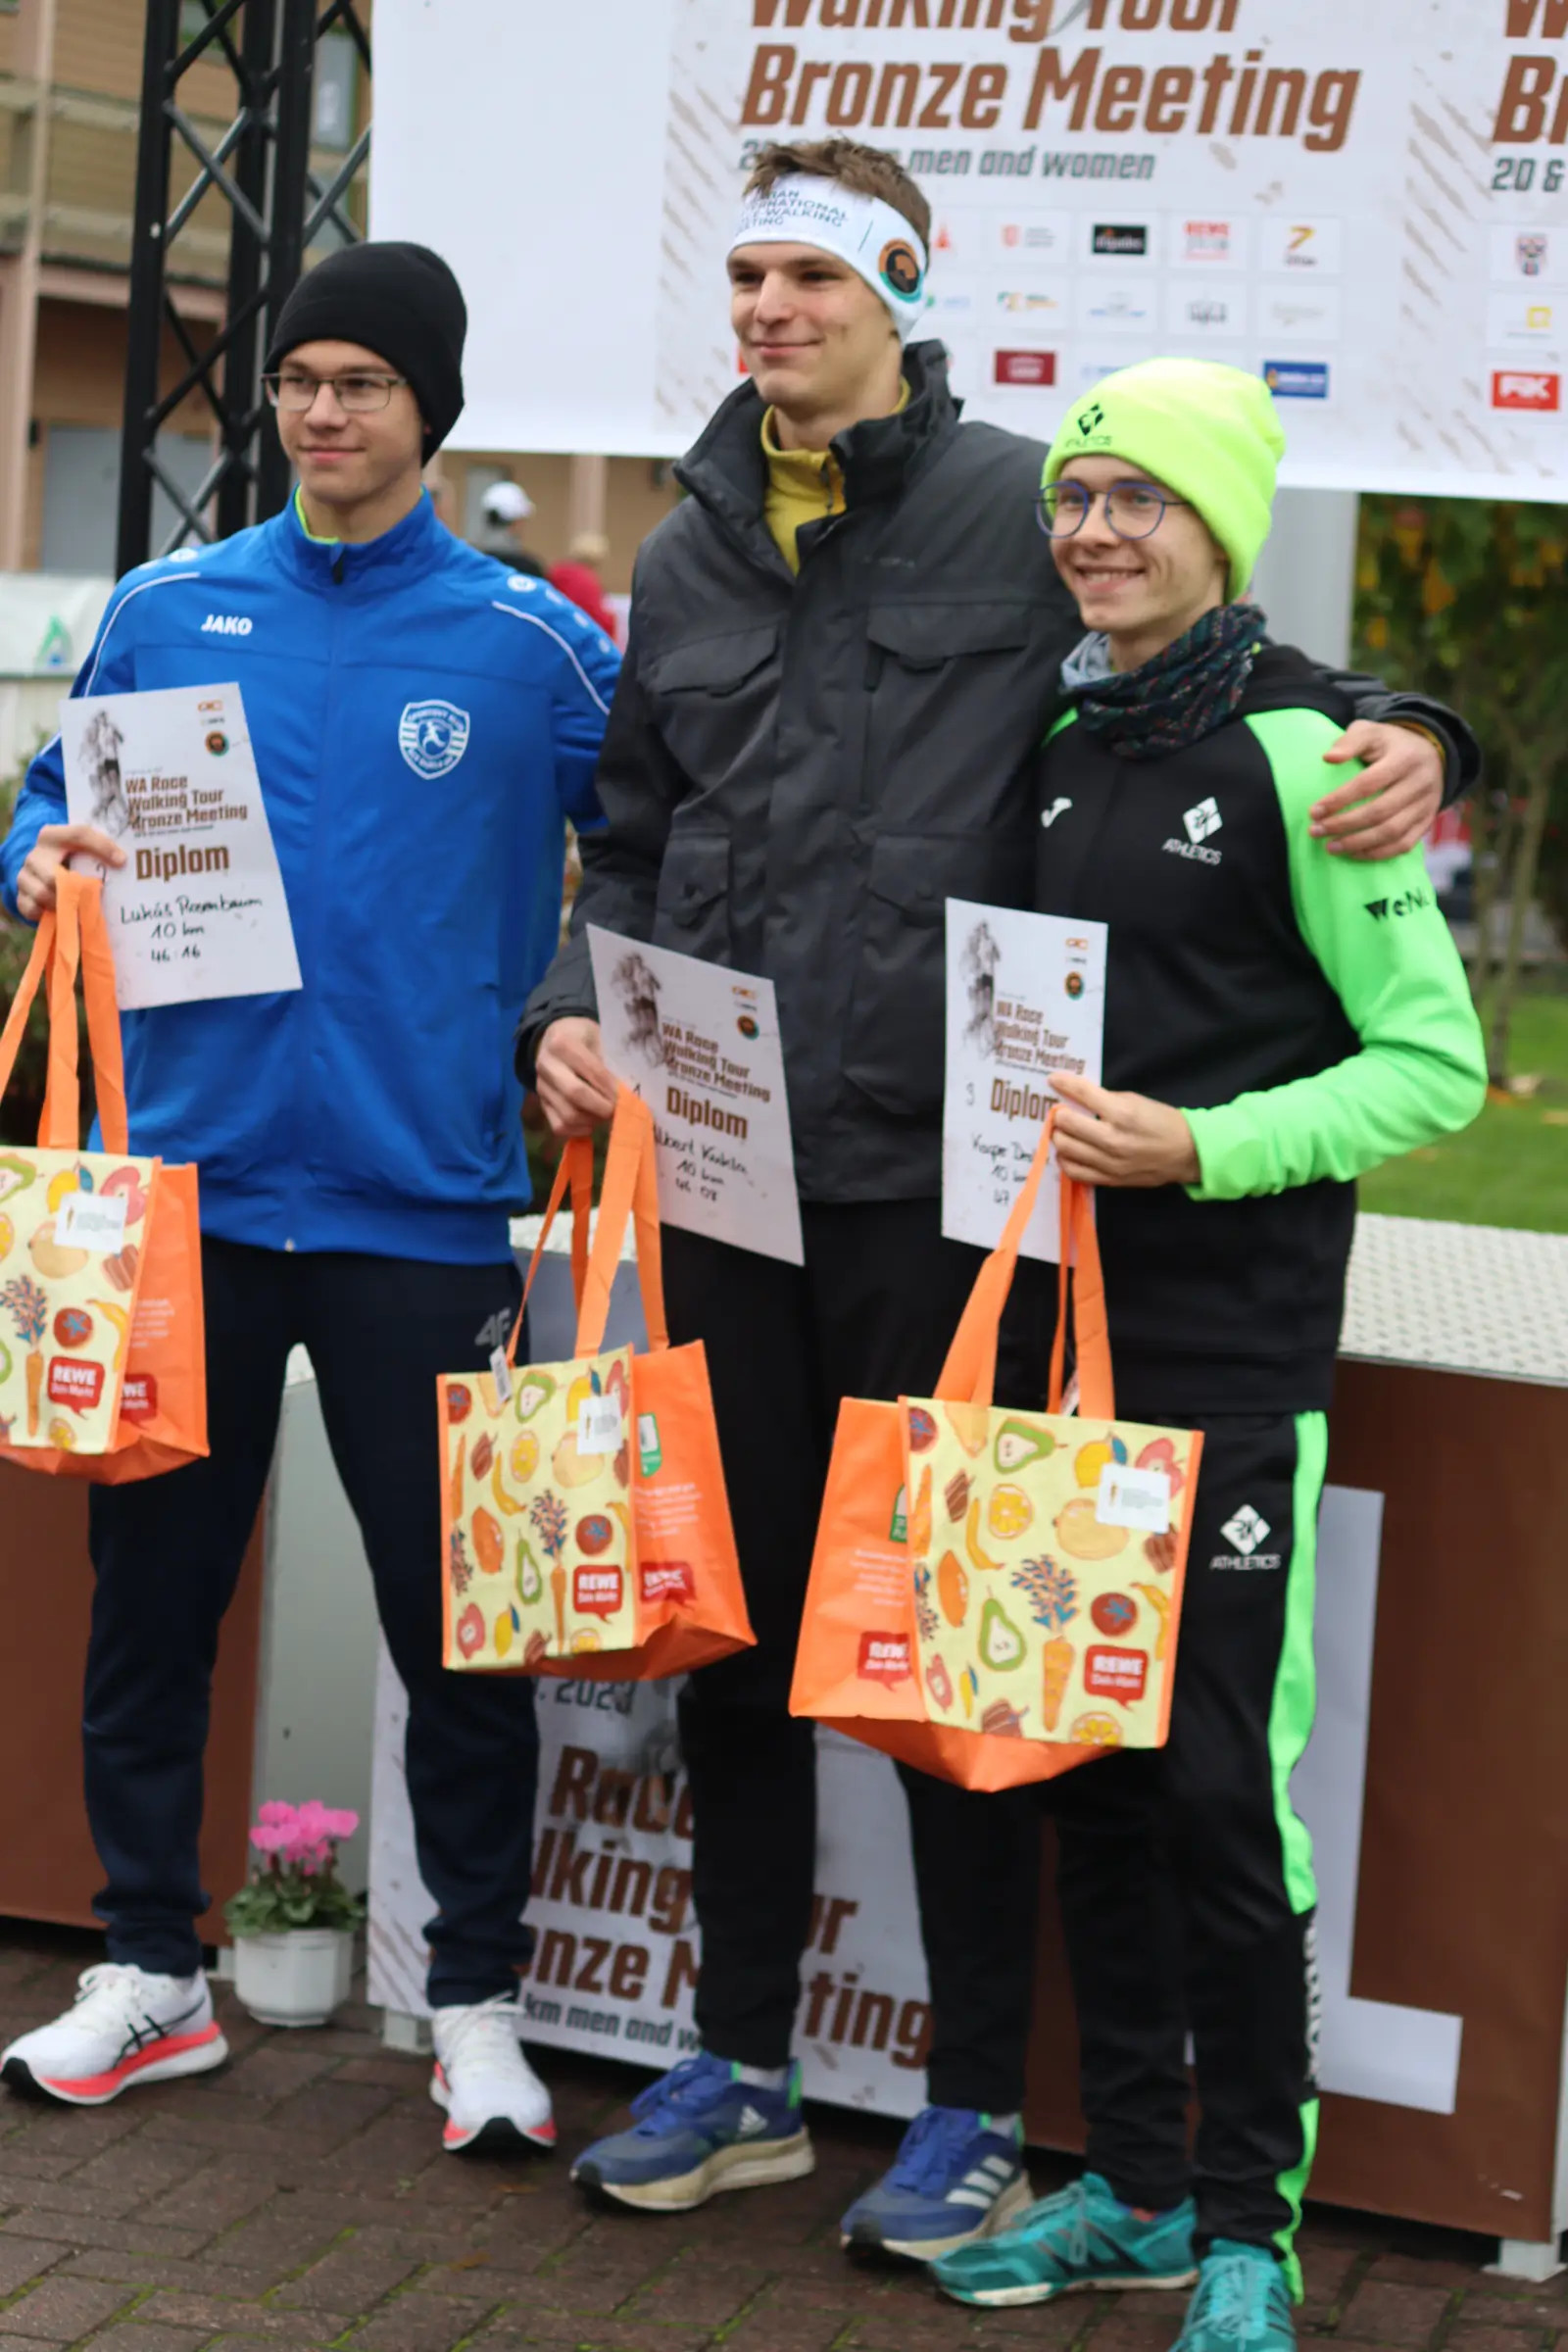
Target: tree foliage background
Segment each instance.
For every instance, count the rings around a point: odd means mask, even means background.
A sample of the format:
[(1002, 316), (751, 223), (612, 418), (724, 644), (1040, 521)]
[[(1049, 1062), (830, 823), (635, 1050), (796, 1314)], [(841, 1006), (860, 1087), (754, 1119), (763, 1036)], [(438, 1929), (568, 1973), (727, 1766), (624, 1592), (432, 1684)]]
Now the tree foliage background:
[(1553, 506), (1367, 496), (1361, 501), (1356, 611), (1357, 658), (1397, 684), (1435, 694), (1463, 713), (1483, 743), (1487, 781), (1471, 802), (1477, 933), (1470, 977), (1486, 1030), (1492, 1078), (1506, 1083), (1511, 1013), (1519, 983), (1526, 914), (1537, 897), (1560, 936), (1568, 940), (1568, 510)]

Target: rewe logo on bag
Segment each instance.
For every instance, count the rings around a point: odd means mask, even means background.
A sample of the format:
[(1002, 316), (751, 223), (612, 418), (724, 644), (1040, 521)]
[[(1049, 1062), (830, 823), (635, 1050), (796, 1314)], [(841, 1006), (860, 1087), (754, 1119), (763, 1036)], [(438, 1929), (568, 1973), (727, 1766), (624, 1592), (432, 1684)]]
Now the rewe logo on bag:
[(686, 1561), (649, 1561), (639, 1564), (641, 1597), (646, 1604), (665, 1600), (693, 1601), (695, 1597), (695, 1580), (691, 1566)]
[(621, 1609), (624, 1592), (624, 1578), (619, 1566), (580, 1566), (574, 1571), (572, 1600), (574, 1610), (578, 1613), (606, 1618)]
[(894, 1683), (911, 1676), (909, 1638), (906, 1634), (877, 1633), (866, 1632), (860, 1636), (858, 1669), (858, 1677)]
[(46, 1386), (49, 1400), (84, 1411), (95, 1407), (99, 1401), (104, 1380), (104, 1367), (94, 1362), (65, 1357), (54, 1357), (49, 1363)]
[(1147, 1686), (1149, 1659), (1147, 1652), (1102, 1645), (1091, 1645), (1086, 1652), (1084, 1682), (1086, 1690), (1093, 1694), (1107, 1696), (1127, 1704), (1142, 1699)]
[(156, 1376), (149, 1374), (125, 1375), (122, 1387), (121, 1404), (122, 1418), (136, 1421), (148, 1420), (156, 1415), (158, 1393)]

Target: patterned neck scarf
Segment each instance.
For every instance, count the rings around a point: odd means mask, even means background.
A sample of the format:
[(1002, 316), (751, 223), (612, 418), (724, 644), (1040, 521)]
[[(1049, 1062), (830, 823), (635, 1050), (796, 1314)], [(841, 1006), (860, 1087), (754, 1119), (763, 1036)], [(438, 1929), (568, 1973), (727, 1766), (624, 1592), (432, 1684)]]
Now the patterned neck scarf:
[(1243, 699), (1267, 624), (1261, 610), (1249, 603), (1235, 603), (1208, 611), (1189, 631), (1135, 670), (1117, 673), (1110, 668), (1107, 640), (1096, 634), (1083, 641), (1062, 666), (1062, 689), (1075, 702), (1079, 720), (1115, 756), (1134, 760), (1152, 760), (1198, 744), (1228, 721)]

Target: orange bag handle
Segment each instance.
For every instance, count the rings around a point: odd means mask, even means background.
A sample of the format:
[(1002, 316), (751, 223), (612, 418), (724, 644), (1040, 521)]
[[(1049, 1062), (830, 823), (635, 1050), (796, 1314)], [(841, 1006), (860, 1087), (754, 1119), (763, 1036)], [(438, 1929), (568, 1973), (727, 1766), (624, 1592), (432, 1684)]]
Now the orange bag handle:
[(57, 906), (40, 919), (28, 963), (12, 1003), (0, 1043), (0, 1096), (11, 1080), (29, 1010), (46, 976), (49, 1019), (48, 1072), (37, 1142), (42, 1149), (77, 1150), (80, 1112), (75, 983), (80, 971), (104, 1149), (111, 1153), (129, 1153), (121, 1031), (111, 948), (102, 909), (102, 883), (61, 867), (56, 878)]
[(574, 1297), (580, 1313), (588, 1265), (589, 1234), (592, 1195), (593, 1152), (591, 1139), (569, 1139), (563, 1152), (543, 1217), (541, 1229), (525, 1278), (521, 1299), (508, 1342), (507, 1362), (514, 1367), (528, 1298), (544, 1254), (548, 1238), (569, 1183), (572, 1197), (571, 1273)]
[[(1053, 1349), (1047, 1410), (1061, 1410), (1070, 1266), (1076, 1265), (1071, 1297), (1081, 1405), (1087, 1418), (1114, 1419), (1114, 1396), (1102, 1268), (1090, 1191), (1062, 1174), (1059, 1180), (1061, 1217), (1057, 1321)], [(939, 1398), (992, 1405), (1001, 1321), (1011, 1287), (1022, 1241), (1036, 1204), (1053, 1146), (1055, 1110), (1046, 1117), (1027, 1178), (1012, 1205), (1000, 1244), (984, 1262), (960, 1320), (934, 1393)]]
[(956, 1401), (976, 1401), (989, 1405), (993, 1396), (1000, 1325), (1010, 1288), (1022, 1239), (1032, 1217), (1049, 1159), (1054, 1117), (1054, 1111), (1047, 1116), (1028, 1175), (1009, 1212), (1000, 1244), (985, 1259), (967, 1301), (937, 1383), (936, 1396)]
[(594, 1355), (602, 1348), (611, 1297), (629, 1219), (635, 1223), (637, 1265), (649, 1349), (659, 1351), (668, 1348), (662, 1282), (655, 1126), (649, 1104), (623, 1084), (619, 1084), (612, 1128), (598, 1222), (578, 1322), (576, 1355)]
[(1072, 1306), (1081, 1418), (1109, 1421), (1115, 1419), (1115, 1401), (1102, 1271), (1090, 1189), (1063, 1177), (1061, 1181), (1061, 1230), (1057, 1323), (1053, 1345), (1047, 1411), (1059, 1414), (1062, 1406), (1069, 1257), (1073, 1266)]
[(37, 926), (28, 961), (15, 993), (0, 1039), (0, 1095), (8, 1088), (18, 1055), (25, 1024), (41, 981), (52, 963), (56, 925), (56, 913), (51, 909), (43, 913)]

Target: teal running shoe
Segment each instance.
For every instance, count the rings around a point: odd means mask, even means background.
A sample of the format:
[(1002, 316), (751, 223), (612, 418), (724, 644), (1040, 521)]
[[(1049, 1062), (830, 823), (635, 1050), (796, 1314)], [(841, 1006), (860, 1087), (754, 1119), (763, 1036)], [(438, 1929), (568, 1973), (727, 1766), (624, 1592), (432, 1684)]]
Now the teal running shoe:
[(1296, 2334), (1284, 2269), (1270, 2248), (1217, 2238), (1200, 2264), (1198, 2285), (1174, 2352), (1295, 2352)]
[(1196, 2211), (1191, 2199), (1164, 2213), (1144, 2216), (1115, 2198), (1104, 2179), (1091, 2172), (1069, 2187), (1033, 2204), (1004, 2230), (933, 2261), (929, 2273), (945, 2293), (963, 2303), (987, 2307), (1023, 2306), (1048, 2301), (1063, 2293), (1088, 2288), (1182, 2288), (1200, 2276), (1193, 2244)]

